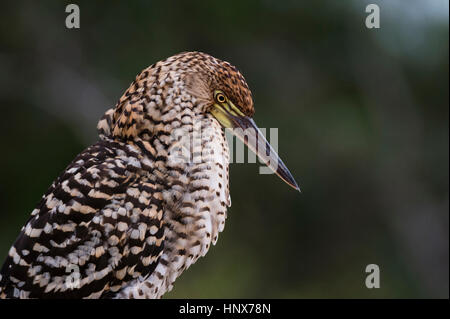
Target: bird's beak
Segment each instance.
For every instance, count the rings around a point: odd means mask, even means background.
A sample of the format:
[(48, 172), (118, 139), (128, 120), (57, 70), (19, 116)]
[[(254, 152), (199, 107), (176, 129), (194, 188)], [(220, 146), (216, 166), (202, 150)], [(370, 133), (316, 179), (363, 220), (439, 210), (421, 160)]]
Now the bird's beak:
[(284, 181), (293, 188), (300, 192), (300, 189), (290, 172), (278, 155), (266, 139), (253, 120), (253, 119), (245, 115), (228, 100), (227, 103), (219, 104), (215, 104), (211, 112), (225, 128), (230, 128), (235, 136), (236, 136), (256, 154), (260, 160), (264, 163)]

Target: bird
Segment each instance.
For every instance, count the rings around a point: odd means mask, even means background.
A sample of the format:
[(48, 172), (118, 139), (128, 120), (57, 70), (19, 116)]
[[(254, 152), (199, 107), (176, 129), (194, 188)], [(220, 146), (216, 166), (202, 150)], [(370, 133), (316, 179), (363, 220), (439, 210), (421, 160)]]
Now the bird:
[(172, 289), (175, 281), (186, 269), (206, 254), (211, 246), (216, 244), (219, 233), (223, 231), (231, 201), (229, 190), (229, 170), (230, 156), (225, 132), (228, 128), (251, 149), (283, 180), (294, 189), (301, 191), (292, 175), (253, 121), (254, 109), (252, 94), (241, 72), (234, 65), (205, 53), (195, 51), (179, 53), (149, 66), (138, 75), (113, 108), (107, 110), (97, 125), (99, 136), (98, 141), (81, 152), (54, 181), (32, 212), (12, 246), (0, 271), (0, 298), (55, 298), (158, 299)]

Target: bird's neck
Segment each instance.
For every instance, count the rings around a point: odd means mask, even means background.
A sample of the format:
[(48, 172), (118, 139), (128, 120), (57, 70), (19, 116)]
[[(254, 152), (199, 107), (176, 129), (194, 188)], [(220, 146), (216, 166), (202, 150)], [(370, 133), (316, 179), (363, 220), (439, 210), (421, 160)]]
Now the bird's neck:
[[(211, 246), (216, 243), (219, 234), (224, 228), (227, 211), (230, 201), (228, 182), (228, 165), (229, 160), (228, 145), (222, 129), (216, 120), (207, 117), (202, 120), (202, 132), (196, 132), (196, 128), (183, 137), (192, 140), (192, 155), (185, 158), (191, 159), (186, 163), (171, 154), (166, 164), (167, 170), (167, 179), (171, 187), (163, 193), (167, 207), (165, 211), (166, 233), (165, 249), (160, 259), (168, 261), (159, 264), (159, 270), (166, 273), (165, 279), (160, 285), (160, 295), (172, 288), (172, 284), (179, 275), (199, 258), (205, 255)], [(177, 142), (173, 148), (175, 149), (181, 145)], [(154, 277), (149, 279), (158, 282), (158, 278)]]
[[(227, 209), (231, 204), (228, 183), (229, 150), (225, 135), (220, 125), (212, 116), (207, 115), (197, 119), (194, 123), (190, 122), (181, 123), (176, 129), (172, 129), (169, 135), (162, 130), (158, 134), (154, 134), (150, 139), (139, 137), (124, 143), (124, 147), (138, 159), (142, 178), (147, 178), (160, 187), (164, 203), (164, 216), (165, 232), (164, 249), (157, 267), (152, 275), (145, 280), (152, 285), (142, 286), (142, 282), (128, 288), (125, 293), (138, 287), (150, 296), (155, 297), (161, 296), (172, 288), (172, 284), (179, 275), (200, 257), (204, 256), (212, 245), (216, 243), (219, 233), (223, 230), (227, 213)], [(127, 159), (131, 163), (135, 160)]]

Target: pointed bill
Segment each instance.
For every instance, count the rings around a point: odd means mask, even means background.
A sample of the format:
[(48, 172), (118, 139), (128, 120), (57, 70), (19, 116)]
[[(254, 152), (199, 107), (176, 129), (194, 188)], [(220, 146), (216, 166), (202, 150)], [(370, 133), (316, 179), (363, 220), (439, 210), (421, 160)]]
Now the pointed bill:
[(293, 188), (300, 192), (300, 188), (285, 165), (268, 142), (251, 117), (247, 116), (229, 100), (219, 91), (218, 94), (222, 99), (215, 104), (214, 105), (210, 112), (221, 124), (223, 127), (232, 129), (232, 133), (236, 136), (256, 154), (259, 158), (264, 163), (284, 181)]
[(288, 169), (275, 151), (266, 139), (253, 120), (249, 117), (242, 117), (230, 116), (230, 119), (233, 125), (232, 133), (236, 136), (256, 154), (260, 159), (263, 162), (284, 181), (293, 188), (299, 191), (301, 190)]

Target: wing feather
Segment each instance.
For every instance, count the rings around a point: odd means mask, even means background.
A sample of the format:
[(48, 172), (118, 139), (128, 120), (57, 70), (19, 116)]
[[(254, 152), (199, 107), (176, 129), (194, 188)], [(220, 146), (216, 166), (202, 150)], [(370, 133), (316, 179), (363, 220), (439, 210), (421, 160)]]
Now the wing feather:
[(118, 146), (101, 141), (82, 152), (55, 181), (41, 200), (18, 236), (0, 272), (0, 297), (9, 298), (15, 297), (30, 298), (71, 298), (110, 297), (137, 279), (147, 277), (153, 270), (162, 251), (164, 239), (162, 203), (160, 193), (147, 170), (144, 176), (136, 166), (131, 165), (126, 156), (119, 156), (115, 150)]

